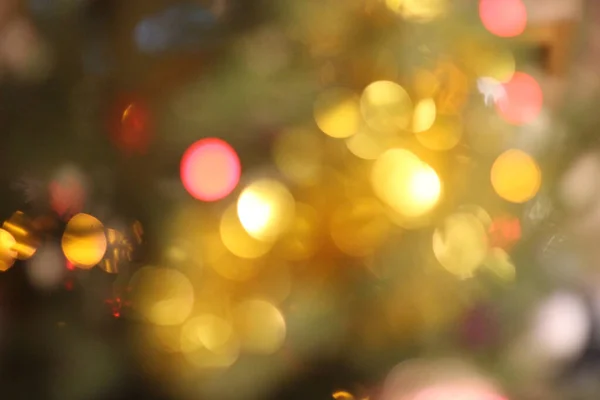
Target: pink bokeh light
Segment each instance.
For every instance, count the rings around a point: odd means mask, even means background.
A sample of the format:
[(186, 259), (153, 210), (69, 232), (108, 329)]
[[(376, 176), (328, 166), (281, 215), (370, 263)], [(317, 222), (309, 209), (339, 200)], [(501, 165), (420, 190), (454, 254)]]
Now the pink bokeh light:
[(527, 10), (522, 0), (480, 0), (479, 7), (479, 14), (484, 27), (491, 33), (500, 37), (515, 37), (523, 33), (527, 24)]
[(241, 173), (241, 167), (239, 158), (235, 150), (227, 143), (220, 139), (214, 138), (206, 138), (191, 145), (184, 154), (182, 158), (180, 168), (181, 180), (186, 190), (196, 199), (207, 202), (211, 202), (219, 200), (230, 194), (238, 184)]
[(532, 122), (541, 114), (543, 103), (543, 93), (541, 88), (535, 78), (523, 72), (517, 72), (513, 75), (512, 79), (503, 85), (505, 93), (496, 103), (496, 108), (500, 115), (508, 122), (514, 125), (524, 125)]

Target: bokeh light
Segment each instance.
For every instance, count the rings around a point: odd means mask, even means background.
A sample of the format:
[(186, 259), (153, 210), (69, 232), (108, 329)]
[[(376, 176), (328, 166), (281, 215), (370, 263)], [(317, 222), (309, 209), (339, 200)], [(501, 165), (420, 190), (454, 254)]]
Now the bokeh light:
[(78, 268), (87, 269), (91, 268), (98, 264), (103, 258), (107, 248), (107, 239), (104, 230), (103, 224), (97, 219), (91, 215), (79, 213), (71, 218), (67, 224), (61, 242), (63, 251), (67, 259)]
[(186, 359), (192, 365), (198, 368), (219, 369), (226, 368), (235, 363), (239, 356), (240, 350), (239, 340), (230, 321), (213, 314), (207, 313), (190, 319), (182, 326), (180, 337), (180, 348)]
[(264, 241), (274, 241), (283, 232), (288, 229), (290, 224), (293, 219), (295, 202), (293, 197), (287, 188), (281, 183), (275, 180), (267, 179), (262, 179), (252, 183), (243, 190), (237, 202), (237, 212), (240, 222), (248, 234), (256, 239)]
[(331, 89), (321, 94), (316, 101), (314, 107), (314, 114), (315, 120), (319, 128), (326, 134), (335, 138), (345, 138), (354, 135), (359, 128), (361, 119), (359, 103), (359, 96), (355, 93), (346, 89)]
[(185, 321), (191, 313), (194, 302), (194, 291), (191, 283), (185, 275), (174, 269), (152, 267), (148, 266), (140, 269), (134, 274), (130, 281), (132, 305), (145, 319), (154, 324), (161, 326), (179, 325)]
[(489, 252), (483, 264), (485, 268), (496, 276), (502, 281), (510, 283), (515, 280), (516, 274), (516, 269), (514, 264), (511, 259), (510, 255), (502, 248), (494, 247)]
[(361, 129), (354, 135), (346, 140), (346, 145), (349, 151), (358, 158), (366, 160), (375, 160), (384, 152), (391, 147), (393, 140), (389, 135), (385, 135), (379, 134), (366, 127), (361, 127)]
[(516, 71), (516, 61), (514, 55), (509, 50), (500, 48), (501, 49), (495, 48), (489, 49), (478, 49), (477, 54), (474, 54), (474, 72), (480, 77), (490, 78), (503, 83), (508, 82), (513, 76)]
[(50, 204), (53, 210), (60, 216), (64, 218), (69, 218), (78, 213), (82, 210), (85, 204), (87, 196), (87, 185), (85, 176), (76, 166), (66, 165), (58, 170), (49, 185)]
[(279, 135), (276, 140), (273, 151), (274, 155), (274, 161), (278, 168), (286, 178), (299, 185), (308, 185), (315, 184), (320, 177), (322, 171), (324, 155), (324, 139), (322, 135), (310, 130), (294, 129), (283, 132)]
[(283, 316), (279, 310), (273, 305), (267, 301), (256, 299), (245, 301), (239, 304), (234, 311), (235, 325), (236, 329), (241, 341), (242, 347), (249, 352), (260, 354), (272, 354), (281, 348), (285, 340), (286, 334), (286, 324)]
[(302, 261), (310, 258), (316, 253), (320, 246), (321, 242), (319, 227), (319, 216), (316, 210), (309, 205), (302, 203), (297, 203), (295, 209), (295, 214), (289, 228), (281, 237), (277, 244), (278, 252), (282, 258), (291, 261)]
[(365, 88), (361, 97), (360, 104), (361, 113), (368, 126), (379, 132), (394, 133), (405, 130), (408, 126), (410, 122), (413, 110), (412, 102), (409, 95), (403, 87), (394, 82), (388, 81), (376, 81)]
[(449, 272), (462, 279), (472, 277), (474, 273), (484, 261), (488, 252), (488, 246), (487, 233), (481, 221), (475, 216), (469, 213), (460, 212), (449, 216), (445, 218), (442, 225), (436, 229), (433, 235), (433, 253), (440, 264)]
[(491, 33), (500, 37), (514, 37), (523, 33), (527, 25), (527, 10), (522, 0), (480, 0), (479, 5), (479, 14), (484, 27)]
[(432, 0), (428, 1), (416, 0), (385, 0), (386, 6), (392, 11), (400, 15), (406, 19), (417, 22), (429, 22), (442, 14), (446, 11), (448, 0)]
[(215, 138), (207, 138), (199, 141), (190, 146), (183, 155), (180, 169), (182, 182), (185, 188), (194, 198), (208, 202), (220, 200), (230, 194), (238, 184), (241, 173), (240, 161), (236, 152), (231, 146), (222, 140)]
[(371, 180), (374, 191), (378, 197), (400, 215), (408, 217), (419, 217), (431, 211), (439, 201), (442, 190), (441, 182), (436, 172), (429, 166), (412, 153), (406, 150), (397, 148), (386, 151), (374, 164), (371, 175)]
[(432, 98), (428, 98), (419, 101), (415, 106), (414, 111), (412, 122), (412, 129), (414, 133), (426, 131), (431, 128), (434, 123), (436, 119), (436, 107), (435, 102)]
[(503, 84), (504, 91), (503, 95), (496, 102), (496, 108), (499, 114), (508, 122), (515, 125), (522, 125), (531, 123), (539, 116), (542, 110), (543, 102), (543, 93), (541, 88), (535, 78), (523, 72), (516, 72), (509, 81)]
[(12, 235), (16, 242), (12, 249), (17, 252), (17, 259), (24, 260), (31, 258), (35, 253), (40, 242), (40, 240), (31, 220), (21, 211), (17, 211), (7, 220), (2, 224), (2, 228)]
[(3, 229), (0, 229), (0, 271), (5, 271), (9, 269), (14, 263), (17, 256), (17, 252), (12, 248), (15, 246), (16, 242), (13, 236), (7, 231)]
[(511, 149), (501, 154), (495, 161), (491, 170), (491, 179), (492, 185), (497, 194), (504, 199), (510, 202), (517, 203), (523, 203), (533, 198), (538, 192), (541, 186), (542, 176), (541, 170), (535, 160), (529, 155), (521, 150)]
[(258, 240), (248, 234), (242, 225), (238, 217), (237, 209), (234, 203), (223, 213), (220, 224), (220, 234), (222, 242), (229, 251), (238, 257), (250, 259), (258, 258), (266, 254), (272, 248), (272, 243)]
[(59, 286), (63, 279), (67, 271), (65, 267), (65, 258), (59, 246), (50, 244), (45, 244), (27, 263), (26, 268), (27, 274), (31, 283), (36, 287), (42, 289), (51, 289)]

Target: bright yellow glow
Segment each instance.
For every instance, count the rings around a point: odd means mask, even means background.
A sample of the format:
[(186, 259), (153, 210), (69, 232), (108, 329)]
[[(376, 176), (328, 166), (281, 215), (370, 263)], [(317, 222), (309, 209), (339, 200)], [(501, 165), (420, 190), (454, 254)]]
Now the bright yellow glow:
[(335, 400), (354, 400), (354, 396), (350, 393), (346, 391), (337, 391), (333, 393), (332, 396)]
[(435, 123), (427, 130), (419, 132), (416, 135), (417, 139), (421, 145), (431, 150), (438, 151), (446, 151), (455, 147), (459, 142), (462, 136), (463, 128), (459, 117), (449, 116), (439, 116)]
[(373, 167), (371, 175), (371, 181), (375, 192), (378, 197), (400, 215), (413, 218), (423, 216), (434, 208), (440, 199), (442, 188), (438, 175), (432, 168), (409, 151), (402, 149), (390, 149), (378, 158)]
[(76, 214), (68, 223), (65, 229), (62, 239), (62, 248), (66, 258), (76, 266), (83, 269), (88, 269), (93, 267), (101, 261), (107, 249), (107, 241), (103, 225), (99, 220), (92, 216), (87, 214)]
[(238, 305), (234, 311), (236, 332), (240, 335), (242, 347), (248, 351), (253, 353), (264, 354), (272, 354), (281, 348), (284, 342), (286, 335), (286, 324), (283, 316), (279, 310), (269, 302), (262, 300), (248, 300)]
[(274, 241), (283, 232), (288, 229), (289, 225), (293, 221), (295, 201), (291, 194), (285, 186), (278, 181), (267, 179), (255, 181), (243, 190), (238, 200), (237, 207), (237, 211), (240, 222), (248, 234), (256, 239), (264, 241)]
[(404, 18), (420, 22), (427, 22), (437, 17), (446, 11), (447, 0), (385, 0), (387, 8), (392, 11), (403, 16)]
[(343, 252), (348, 255), (356, 257), (363, 257), (373, 253), (376, 249), (386, 238), (390, 228), (390, 223), (381, 205), (376, 199), (370, 198), (365, 198), (361, 199), (356, 199), (349, 203), (341, 206), (333, 214), (330, 225), (332, 238), (337, 247)]
[(240, 258), (252, 259), (258, 258), (264, 255), (270, 250), (272, 246), (270, 242), (262, 242), (250, 236), (242, 226), (238, 217), (235, 205), (231, 205), (224, 213), (221, 219), (220, 226), (220, 234), (222, 242), (229, 251)]
[(426, 131), (432, 127), (436, 119), (436, 106), (434, 100), (430, 98), (421, 100), (417, 103), (415, 107), (414, 112), (412, 123), (412, 129), (414, 133)]
[(542, 176), (540, 168), (534, 159), (526, 153), (520, 150), (513, 149), (505, 152), (496, 159), (492, 167), (491, 174), (491, 179), (492, 185), (497, 194), (504, 199), (510, 202), (517, 203), (523, 203), (533, 198), (537, 193), (541, 185)]
[(173, 269), (150, 267), (143, 267), (135, 273), (130, 282), (134, 307), (150, 322), (162, 326), (179, 325), (185, 321), (191, 312), (194, 302), (194, 291), (192, 285), (187, 277), (177, 270)]
[(0, 271), (5, 271), (9, 269), (13, 265), (18, 254), (14, 249), (16, 242), (13, 236), (7, 231), (3, 229), (0, 229)]
[(35, 253), (39, 244), (39, 238), (36, 234), (31, 221), (23, 212), (17, 211), (7, 220), (2, 224), (2, 228), (10, 233), (14, 238), (16, 242), (13, 248), (17, 253), (17, 259), (24, 260), (31, 258)]
[(488, 249), (487, 237), (485, 228), (477, 217), (471, 214), (465, 213), (458, 213), (449, 216), (445, 219), (442, 226), (435, 230), (432, 243), (434, 255), (441, 265), (448, 271), (460, 278), (469, 278), (478, 269), (485, 259)]
[(363, 92), (360, 102), (360, 108), (363, 117), (368, 126), (378, 132), (393, 133), (406, 129), (410, 122), (413, 107), (410, 97), (404, 88), (396, 83), (389, 81), (377, 81), (367, 86)]
[(387, 135), (383, 136), (378, 134), (367, 128), (365, 126), (359, 130), (359, 132), (346, 140), (346, 145), (349, 151), (358, 158), (366, 160), (376, 160), (383, 152), (389, 148), (389, 141)]
[(320, 95), (314, 105), (314, 114), (315, 120), (319, 128), (326, 134), (335, 138), (345, 138), (354, 135), (357, 131), (360, 125), (361, 120), (358, 95), (349, 90), (343, 89), (332, 89)]
[(274, 144), (274, 162), (282, 173), (289, 179), (296, 184), (305, 185), (315, 184), (320, 177), (323, 165), (324, 151), (324, 136), (317, 131), (295, 129), (281, 133)]
[(180, 336), (180, 349), (187, 361), (197, 367), (204, 368), (224, 368), (233, 364), (238, 359), (240, 347), (239, 341), (230, 322), (215, 315), (209, 314), (205, 314), (192, 318), (183, 325)]

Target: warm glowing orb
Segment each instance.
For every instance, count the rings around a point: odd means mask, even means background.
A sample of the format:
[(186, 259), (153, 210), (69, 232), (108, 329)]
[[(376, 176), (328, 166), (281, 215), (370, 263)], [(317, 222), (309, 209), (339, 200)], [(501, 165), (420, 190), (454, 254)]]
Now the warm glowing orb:
[(479, 14), (484, 27), (491, 33), (500, 37), (514, 37), (523, 33), (527, 24), (527, 10), (522, 0), (481, 0), (479, 4)]
[(220, 200), (230, 194), (239, 182), (241, 171), (240, 161), (236, 152), (228, 143), (216, 138), (207, 138), (199, 141), (190, 146), (183, 156), (180, 168), (181, 180), (186, 190), (196, 199), (208, 202)]
[(491, 170), (491, 180), (493, 188), (499, 196), (508, 201), (514, 203), (523, 203), (533, 198), (537, 193), (541, 185), (542, 175), (540, 168), (534, 159), (529, 155), (521, 150), (511, 149), (500, 155), (495, 161)]
[(90, 215), (81, 213), (74, 216), (67, 224), (62, 239), (62, 248), (66, 258), (76, 266), (83, 269), (87, 269), (91, 268), (100, 262), (104, 256), (107, 248), (107, 239), (104, 230), (103, 224), (97, 219)]

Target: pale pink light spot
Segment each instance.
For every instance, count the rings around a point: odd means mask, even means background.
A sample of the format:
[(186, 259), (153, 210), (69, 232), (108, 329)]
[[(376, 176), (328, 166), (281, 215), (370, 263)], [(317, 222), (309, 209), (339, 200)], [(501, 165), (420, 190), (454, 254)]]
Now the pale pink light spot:
[(527, 11), (525, 6), (521, 0), (480, 0), (479, 7), (479, 14), (484, 27), (491, 33), (500, 37), (514, 37), (523, 33), (527, 24)]

